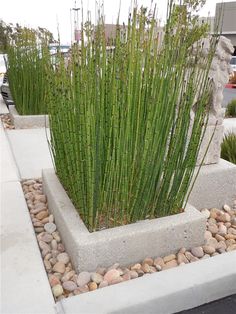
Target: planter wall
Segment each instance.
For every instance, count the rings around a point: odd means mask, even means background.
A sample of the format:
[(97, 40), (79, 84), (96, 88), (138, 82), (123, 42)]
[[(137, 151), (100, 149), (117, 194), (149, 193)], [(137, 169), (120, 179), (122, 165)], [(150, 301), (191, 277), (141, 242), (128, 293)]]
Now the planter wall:
[(138, 262), (148, 256), (162, 256), (176, 252), (182, 247), (189, 248), (202, 245), (204, 242), (204, 234), (206, 226), (206, 219), (200, 212), (189, 204), (185, 212), (175, 215), (151, 220), (147, 220), (128, 225), (90, 233), (87, 229), (52, 169), (43, 170), (43, 189), (47, 197), (49, 209), (54, 215), (57, 227), (63, 238), (65, 247), (71, 258), (74, 266), (79, 271), (93, 271), (99, 266), (108, 267), (117, 262), (124, 266), (133, 263)]
[(9, 110), (12, 121), (15, 127), (15, 129), (37, 128), (49, 127), (49, 122), (48, 115), (19, 115), (14, 105), (10, 105), (12, 106), (9, 106)]

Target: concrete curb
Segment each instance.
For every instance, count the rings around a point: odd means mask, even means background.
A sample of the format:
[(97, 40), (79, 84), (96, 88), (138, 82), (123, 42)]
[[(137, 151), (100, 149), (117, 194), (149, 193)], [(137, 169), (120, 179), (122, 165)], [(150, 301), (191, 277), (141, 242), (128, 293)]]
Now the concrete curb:
[(49, 125), (49, 122), (48, 115), (19, 115), (14, 105), (10, 106), (9, 105), (9, 110), (11, 118), (15, 127), (15, 129), (19, 129), (36, 128), (41, 128), (46, 127), (46, 129)]
[(86, 314), (112, 314), (169, 314), (188, 309), (231, 295), (236, 293), (236, 252), (232, 251), (227, 253), (168, 270), (111, 286), (91, 292), (59, 301), (56, 305), (57, 314), (77, 314), (81, 313)]
[[(87, 229), (58, 179), (53, 169), (44, 169), (42, 174), (43, 182), (43, 190), (46, 195), (49, 209), (54, 215), (57, 227), (62, 237), (66, 249), (70, 256), (74, 266), (79, 271), (93, 271), (99, 266), (108, 267), (117, 262), (124, 266), (137, 262), (148, 256), (163, 256), (177, 252), (182, 246), (187, 249), (204, 244), (204, 236), (206, 225), (206, 217), (193, 207), (188, 205), (185, 212), (178, 214), (160, 218), (140, 221), (136, 223), (90, 233)], [(169, 239), (176, 239), (170, 242)]]

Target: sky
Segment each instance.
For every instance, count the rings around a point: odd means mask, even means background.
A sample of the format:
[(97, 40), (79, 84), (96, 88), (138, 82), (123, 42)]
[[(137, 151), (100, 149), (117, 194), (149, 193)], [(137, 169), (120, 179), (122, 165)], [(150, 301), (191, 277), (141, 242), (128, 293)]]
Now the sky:
[[(44, 27), (50, 30), (57, 39), (57, 25), (59, 25), (60, 38), (62, 43), (67, 44), (71, 43), (72, 25), (74, 18), (72, 8), (75, 7), (75, 0), (2, 0), (0, 7), (0, 19), (8, 23), (18, 23), (24, 26), (31, 27)], [(131, 0), (103, 0), (106, 23), (115, 23), (120, 1), (121, 1), (121, 9), (120, 14), (122, 22), (126, 22), (131, 1)], [(206, 0), (205, 6), (201, 9), (200, 14), (202, 16), (214, 16), (216, 3), (221, 2), (221, 0)], [(158, 17), (163, 21), (165, 20), (166, 12), (167, 0), (153, 0), (153, 2), (157, 4), (158, 12)], [(95, 15), (95, 0), (83, 0), (84, 16), (88, 9), (91, 11), (92, 19)], [(138, 5), (150, 7), (151, 0), (138, 0)], [(81, 7), (81, 1), (77, 0), (77, 7)], [(79, 12), (79, 24), (81, 21), (81, 16)], [(228, 2), (233, 0), (225, 0), (222, 2)]]

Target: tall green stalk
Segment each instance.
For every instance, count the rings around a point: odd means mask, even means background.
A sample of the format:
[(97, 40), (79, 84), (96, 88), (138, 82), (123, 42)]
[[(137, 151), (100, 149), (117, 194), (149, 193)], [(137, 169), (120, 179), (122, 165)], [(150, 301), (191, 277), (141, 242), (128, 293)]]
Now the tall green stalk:
[(47, 114), (47, 87), (46, 76), (47, 72), (50, 67), (50, 56), (48, 48), (48, 39), (38, 31), (26, 28), (20, 28), (9, 41), (7, 52), (8, 56), (8, 62), (9, 66), (8, 71), (8, 76), (11, 93), (18, 113), (24, 115), (28, 115)]
[(176, 6), (173, 1), (169, 1), (167, 22), (164, 41), (160, 49), (156, 30), (157, 24), (155, 7), (150, 13), (144, 7), (139, 10), (135, 7), (129, 17), (127, 26), (120, 26), (118, 19), (115, 38), (107, 43), (103, 16), (99, 13), (97, 25), (93, 26), (90, 20), (82, 24), (81, 46), (73, 46), (69, 67), (65, 67), (63, 58), (54, 75), (50, 79), (50, 100), (49, 104), (51, 139), (51, 148), (53, 153), (57, 175), (62, 183), (90, 231), (122, 225), (144, 219), (165, 216), (181, 212), (193, 174), (208, 115), (211, 84), (208, 78), (208, 74), (218, 37), (212, 37), (208, 55), (204, 54), (201, 39), (206, 35), (207, 27), (203, 25), (199, 26), (197, 19), (190, 14), (197, 1), (185, 1), (186, 6)]

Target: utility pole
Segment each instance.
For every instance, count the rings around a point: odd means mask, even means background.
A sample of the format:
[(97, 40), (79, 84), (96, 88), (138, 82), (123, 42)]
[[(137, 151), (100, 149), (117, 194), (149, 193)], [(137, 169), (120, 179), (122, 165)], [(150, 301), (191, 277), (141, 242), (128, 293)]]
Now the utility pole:
[(76, 6), (78, 5), (77, 4), (75, 0), (75, 4), (74, 7), (70, 10), (73, 11), (74, 25), (74, 42), (79, 43), (80, 39), (79, 22), (79, 12), (80, 8)]

